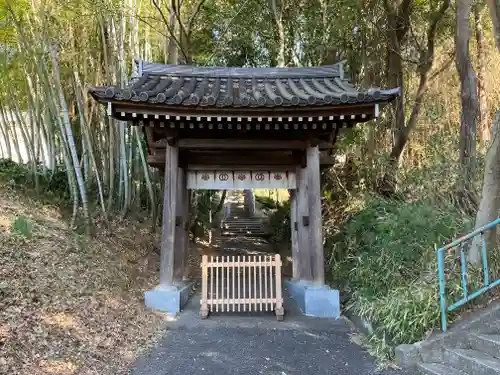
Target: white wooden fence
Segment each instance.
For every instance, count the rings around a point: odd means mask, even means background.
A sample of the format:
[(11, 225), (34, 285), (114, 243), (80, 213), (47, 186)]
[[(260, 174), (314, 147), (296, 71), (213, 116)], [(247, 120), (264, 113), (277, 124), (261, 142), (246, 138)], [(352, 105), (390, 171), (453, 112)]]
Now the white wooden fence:
[(283, 320), (284, 315), (282, 291), (281, 262), (280, 255), (236, 256), (211, 256), (203, 255), (202, 260), (202, 294), (200, 314), (202, 319), (207, 318), (210, 312), (217, 312), (274, 311), (278, 320)]

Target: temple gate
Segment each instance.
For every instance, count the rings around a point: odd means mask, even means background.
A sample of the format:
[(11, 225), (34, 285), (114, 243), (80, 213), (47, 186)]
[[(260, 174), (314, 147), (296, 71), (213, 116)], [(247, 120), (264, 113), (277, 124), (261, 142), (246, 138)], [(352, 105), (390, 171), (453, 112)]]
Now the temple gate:
[(164, 170), (165, 180), (162, 241), (161, 248), (160, 286), (145, 294), (146, 304), (151, 307), (176, 314), (189, 297), (189, 281), (185, 279), (185, 272), (188, 241), (189, 189), (230, 189), (285, 188), (290, 190), (291, 194), (293, 280), (287, 282), (288, 288), (305, 314), (319, 316), (336, 316), (340, 315), (338, 291), (325, 287), (321, 205), (320, 170), (333, 164), (332, 148), (338, 136), (357, 123), (369, 121), (379, 116), (380, 108), (398, 96), (399, 89), (383, 90), (376, 88), (358, 90), (346, 79), (343, 63), (313, 68), (214, 68), (158, 64), (136, 61), (136, 73), (127, 87), (93, 87), (88, 91), (98, 101), (107, 106), (109, 116), (142, 127), (147, 141), (149, 164)]

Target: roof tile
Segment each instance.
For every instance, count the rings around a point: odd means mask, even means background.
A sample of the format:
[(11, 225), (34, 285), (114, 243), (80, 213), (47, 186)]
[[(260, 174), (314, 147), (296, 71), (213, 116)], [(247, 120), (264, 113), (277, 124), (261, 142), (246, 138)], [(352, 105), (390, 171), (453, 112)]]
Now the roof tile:
[(210, 68), (149, 63), (143, 63), (141, 75), (133, 79), (126, 88), (110, 87), (90, 88), (91, 95), (104, 100), (137, 101), (176, 106), (213, 106), (262, 107), (291, 106), (316, 106), (336, 104), (351, 104), (384, 101), (390, 101), (398, 94), (399, 90), (381, 90), (377, 88), (366, 90), (358, 90), (346, 80), (341, 78), (342, 70), (338, 64), (313, 68)]

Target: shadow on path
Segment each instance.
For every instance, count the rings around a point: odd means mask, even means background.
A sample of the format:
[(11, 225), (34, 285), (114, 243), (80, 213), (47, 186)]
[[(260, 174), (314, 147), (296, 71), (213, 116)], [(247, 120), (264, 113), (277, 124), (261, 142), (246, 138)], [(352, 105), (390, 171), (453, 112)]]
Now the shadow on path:
[[(249, 375), (261, 374), (272, 375), (305, 375), (309, 374), (328, 375), (416, 375), (409, 372), (392, 370), (384, 371), (377, 371), (374, 361), (363, 348), (353, 342), (350, 337), (354, 332), (343, 318), (337, 320), (306, 317), (302, 315), (285, 289), (284, 293), (285, 317), (284, 322), (278, 322), (273, 312), (261, 312), (213, 313), (205, 320), (199, 319), (200, 295), (195, 294), (177, 320), (169, 323), (169, 328), (164, 337), (150, 353), (139, 359), (130, 371), (131, 375), (204, 374), (230, 375), (234, 374)], [(273, 253), (273, 248), (264, 240), (254, 237), (237, 237), (217, 236), (212, 245), (199, 250), (199, 258), (202, 254), (214, 256), (263, 255)]]
[(177, 320), (169, 324), (169, 330), (156, 348), (149, 354), (140, 359), (130, 371), (134, 375), (199, 374), (228, 375), (232, 374), (253, 375), (257, 374), (284, 375), (324, 374), (333, 375), (415, 375), (414, 373), (397, 370), (377, 371), (374, 361), (361, 347), (351, 341), (350, 337), (353, 332), (344, 319), (335, 320), (305, 317), (295, 308), (294, 302), (289, 299), (285, 300), (286, 314), (284, 322), (277, 322), (273, 313), (227, 313), (211, 314), (207, 320), (199, 320), (199, 296), (195, 296)]

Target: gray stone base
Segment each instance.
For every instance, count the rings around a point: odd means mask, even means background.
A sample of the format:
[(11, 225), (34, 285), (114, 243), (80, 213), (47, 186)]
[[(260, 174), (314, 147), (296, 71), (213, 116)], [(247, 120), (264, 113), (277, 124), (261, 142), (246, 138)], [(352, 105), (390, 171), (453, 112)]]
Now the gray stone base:
[(339, 291), (331, 288), (326, 285), (319, 285), (306, 281), (298, 280), (300, 281), (285, 281), (285, 284), (289, 292), (298, 305), (303, 314), (310, 316), (318, 317), (339, 318), (340, 316), (340, 304)]
[(189, 281), (185, 281), (176, 283), (170, 286), (158, 286), (154, 289), (145, 292), (145, 305), (150, 308), (173, 315), (179, 313), (189, 299), (193, 282)]

